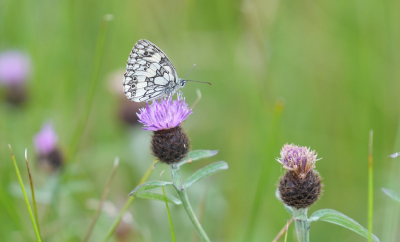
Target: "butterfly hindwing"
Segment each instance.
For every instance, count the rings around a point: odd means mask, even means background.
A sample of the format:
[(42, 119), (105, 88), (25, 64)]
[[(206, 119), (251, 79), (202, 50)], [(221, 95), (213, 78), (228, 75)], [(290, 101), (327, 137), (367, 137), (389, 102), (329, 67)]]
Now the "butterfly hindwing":
[(139, 40), (133, 48), (128, 59), (123, 84), (124, 92), (129, 99), (138, 102), (144, 102), (167, 96), (173, 93), (178, 83), (178, 77), (174, 67), (162, 50), (149, 41), (145, 40)]

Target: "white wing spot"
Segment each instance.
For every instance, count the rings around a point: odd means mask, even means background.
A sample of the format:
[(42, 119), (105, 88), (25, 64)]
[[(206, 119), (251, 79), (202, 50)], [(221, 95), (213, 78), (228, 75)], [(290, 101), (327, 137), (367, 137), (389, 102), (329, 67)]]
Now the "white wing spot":
[(157, 77), (154, 79), (154, 83), (158, 85), (167, 85), (168, 83), (167, 79), (166, 79), (163, 77)]

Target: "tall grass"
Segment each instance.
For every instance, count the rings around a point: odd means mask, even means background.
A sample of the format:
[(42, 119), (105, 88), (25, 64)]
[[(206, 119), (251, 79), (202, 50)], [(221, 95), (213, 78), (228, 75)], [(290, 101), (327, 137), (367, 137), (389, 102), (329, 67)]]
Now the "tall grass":
[[(316, 167), (324, 176), (325, 192), (322, 199), (310, 210), (328, 207), (338, 210), (365, 225), (368, 220), (368, 205), (359, 201), (369, 196), (366, 188), (367, 172), (362, 172), (368, 147), (365, 143), (365, 134), (374, 129), (374, 161), (374, 186), (396, 189), (400, 167), (396, 160), (388, 159), (387, 155), (400, 150), (399, 116), (400, 88), (398, 65), (400, 59), (399, 1), (394, 0), (361, 2), (356, 0), (322, 1), (210, 1), (108, 1), (102, 2), (5, 0), (0, 3), (0, 51), (10, 48), (24, 49), (32, 57), (33, 71), (27, 84), (29, 101), (21, 108), (12, 107), (0, 101), (0, 160), (9, 161), (7, 144), (12, 143), (15, 150), (33, 150), (32, 138), (45, 120), (52, 119), (59, 136), (60, 149), (76, 155), (63, 171), (66, 175), (53, 209), (43, 201), (42, 193), (36, 193), (39, 214), (49, 214), (41, 218), (41, 231), (45, 241), (81, 240), (94, 214), (86, 206), (87, 199), (100, 197), (104, 189), (104, 179), (110, 172), (109, 161), (118, 155), (121, 160), (119, 171), (107, 198), (113, 203), (126, 202), (126, 197), (149, 166), (148, 135), (138, 127), (127, 128), (118, 121), (119, 96), (111, 95), (108, 74), (116, 70), (124, 69), (129, 52), (138, 39), (146, 38), (162, 48), (182, 77), (196, 62), (197, 66), (190, 74), (190, 79), (213, 82), (212, 88), (189, 83), (182, 89), (188, 102), (193, 103), (196, 98), (196, 89), (201, 87), (202, 99), (184, 126), (192, 140), (192, 148), (219, 149), (221, 157), (229, 162), (230, 170), (196, 188), (212, 187), (205, 204), (203, 223), (212, 240), (231, 241), (244, 239), (258, 186), (261, 170), (268, 170), (264, 190), (252, 232), (254, 240), (272, 240), (283, 224), (286, 213), (273, 195), (280, 172), (279, 164), (273, 160), (280, 152), (267, 146), (266, 141), (272, 135), (274, 101), (281, 97), (286, 101), (281, 120), (281, 129), (276, 142), (281, 145), (287, 142), (310, 146), (324, 159)], [(12, 241), (21, 238), (28, 240), (31, 232), (30, 217), (21, 212), (27, 207), (13, 189), (16, 179), (11, 162), (0, 162), (0, 231), (0, 237)], [(131, 240), (163, 241), (170, 232), (165, 220), (157, 215), (165, 211), (164, 203), (143, 203), (138, 201), (124, 209), (133, 213), (136, 223), (130, 236)], [(400, 207), (376, 192), (374, 203), (374, 232), (383, 241), (399, 241)], [(321, 223), (313, 227), (312, 240), (332, 242), (339, 237), (345, 241), (359, 241), (359, 236), (340, 228)], [(170, 206), (178, 241), (189, 241), (192, 234), (191, 226), (183, 213)], [(104, 38), (103, 58), (94, 64), (100, 21), (105, 14), (113, 14), (114, 19)], [(35, 186), (45, 192), (50, 177), (37, 167), (33, 155), (29, 162)], [(100, 215), (91, 237), (95, 242), (104, 239), (114, 220)], [(194, 164), (185, 168), (183, 176), (196, 168)], [(18, 153), (17, 160), (24, 158)]]

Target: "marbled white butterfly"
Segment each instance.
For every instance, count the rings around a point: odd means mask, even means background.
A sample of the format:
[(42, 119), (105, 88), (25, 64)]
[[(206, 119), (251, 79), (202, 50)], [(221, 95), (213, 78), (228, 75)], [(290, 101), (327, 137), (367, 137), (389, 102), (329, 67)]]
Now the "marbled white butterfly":
[(137, 42), (133, 48), (130, 54), (127, 62), (126, 71), (124, 75), (123, 88), (124, 92), (128, 99), (137, 102), (145, 102), (172, 95), (179, 89), (185, 86), (186, 82), (191, 80), (186, 80), (179, 78), (173, 65), (161, 49), (149, 41), (142, 39)]

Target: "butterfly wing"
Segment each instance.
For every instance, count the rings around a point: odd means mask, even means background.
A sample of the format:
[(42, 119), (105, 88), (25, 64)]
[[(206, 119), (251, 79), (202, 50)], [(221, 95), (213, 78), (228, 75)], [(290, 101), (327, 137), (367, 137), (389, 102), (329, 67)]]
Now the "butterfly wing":
[(144, 39), (138, 41), (133, 48), (127, 62), (126, 73), (124, 74), (123, 89), (125, 94), (130, 100), (138, 102), (145, 102), (166, 96), (172, 94), (179, 80), (175, 69), (171, 62), (161, 49), (149, 41)]

